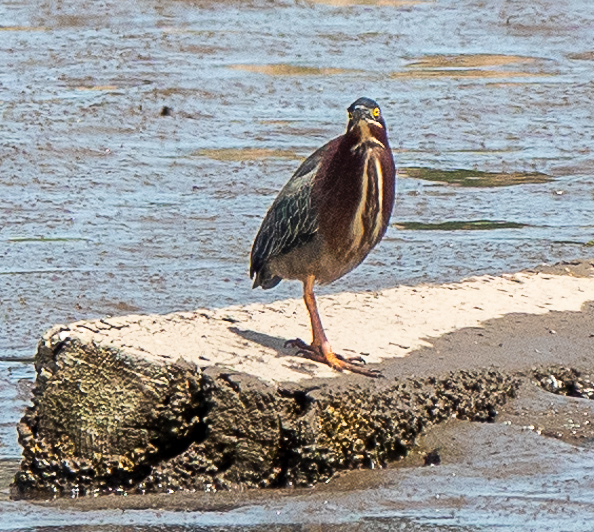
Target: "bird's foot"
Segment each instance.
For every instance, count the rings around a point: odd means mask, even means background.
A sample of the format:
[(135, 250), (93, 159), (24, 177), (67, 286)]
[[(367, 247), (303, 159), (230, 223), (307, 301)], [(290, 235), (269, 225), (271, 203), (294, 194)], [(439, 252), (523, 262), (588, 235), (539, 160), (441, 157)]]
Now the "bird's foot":
[(284, 347), (292, 347), (298, 349), (296, 355), (304, 357), (314, 361), (327, 364), (328, 363), (326, 359), (322, 353), (320, 347), (312, 345), (305, 343), (302, 339), (297, 338), (297, 339), (285, 341)]
[(300, 350), (301, 351), (316, 352), (316, 349), (312, 346), (306, 343), (302, 340), (300, 338), (296, 338), (296, 339), (286, 341), (284, 345), (285, 348), (290, 347), (296, 348)]
[(294, 347), (298, 349), (296, 354), (308, 359), (321, 363), (326, 364), (338, 371), (347, 370), (356, 373), (375, 378), (382, 377), (382, 374), (376, 370), (371, 370), (363, 367), (366, 362), (361, 356), (351, 357), (345, 357), (339, 354), (334, 353), (328, 349), (323, 349), (321, 346), (311, 345), (298, 338), (286, 342), (284, 347)]
[(345, 370), (345, 369), (351, 372), (374, 378), (379, 378), (384, 376), (378, 370), (368, 369), (362, 366), (366, 363), (361, 357), (351, 357), (347, 359), (340, 355), (331, 352), (326, 354), (325, 352), (324, 361), (334, 369), (340, 371)]

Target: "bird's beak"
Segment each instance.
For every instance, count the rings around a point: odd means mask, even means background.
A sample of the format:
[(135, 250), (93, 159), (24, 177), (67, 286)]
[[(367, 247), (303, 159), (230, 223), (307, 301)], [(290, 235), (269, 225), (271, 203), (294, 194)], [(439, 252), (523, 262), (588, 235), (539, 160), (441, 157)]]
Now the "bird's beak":
[(374, 121), (369, 109), (362, 107), (358, 107), (353, 110), (352, 115), (353, 116), (352, 120), (353, 124), (355, 124), (362, 120), (368, 121)]
[(352, 112), (352, 118), (350, 119), (349, 130), (360, 125), (373, 123), (377, 127), (383, 128), (383, 125), (377, 120), (373, 117), (371, 112), (368, 108), (362, 107), (356, 107)]

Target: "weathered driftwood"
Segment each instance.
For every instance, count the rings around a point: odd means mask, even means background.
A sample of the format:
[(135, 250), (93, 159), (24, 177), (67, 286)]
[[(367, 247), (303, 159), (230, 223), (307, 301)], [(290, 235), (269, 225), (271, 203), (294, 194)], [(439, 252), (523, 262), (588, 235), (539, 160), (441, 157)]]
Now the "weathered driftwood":
[[(327, 312), (335, 302), (344, 311), (329, 319), (330, 331), (346, 323), (363, 323), (365, 318), (380, 328), (367, 327), (366, 339), (353, 339), (354, 345), (369, 345), (383, 356), (370, 360), (394, 359), (384, 364), (386, 378), (377, 380), (351, 375), (338, 376), (329, 369), (293, 356), (283, 345), (284, 339), (273, 334), (281, 328), (305, 336), (308, 327), (298, 300), (272, 305), (156, 316), (134, 316), (82, 322), (52, 328), (42, 338), (36, 356), (37, 377), (32, 408), (28, 408), (18, 428), (24, 459), (14, 484), (15, 496), (181, 490), (206, 490), (315, 484), (346, 468), (379, 467), (408, 453), (425, 427), (451, 417), (485, 421), (493, 419), (499, 406), (514, 394), (519, 381), (513, 371), (501, 371), (480, 361), (454, 366), (425, 364), (419, 371), (399, 371), (397, 357), (427, 342), (420, 338), (475, 324), (493, 314), (450, 323), (452, 316), (469, 316), (466, 306), (480, 289), (483, 296), (509, 298), (514, 294), (521, 311), (530, 297), (520, 297), (522, 291), (534, 291), (531, 301), (537, 306), (555, 299), (555, 287), (562, 291), (561, 310), (568, 310), (594, 298), (594, 279), (534, 275), (513, 279), (486, 278), (444, 287), (401, 288), (379, 294), (345, 294), (324, 300)], [(403, 314), (411, 303), (407, 298), (415, 298), (416, 310), (425, 320), (412, 325), (417, 339), (403, 323)], [(443, 291), (450, 306), (439, 311), (447, 323), (426, 320), (436, 301), (443, 305)], [(381, 309), (390, 316), (371, 320)], [(498, 299), (486, 303), (499, 310)], [(550, 289), (530, 285), (536, 280)], [(575, 298), (569, 306), (567, 296)]]

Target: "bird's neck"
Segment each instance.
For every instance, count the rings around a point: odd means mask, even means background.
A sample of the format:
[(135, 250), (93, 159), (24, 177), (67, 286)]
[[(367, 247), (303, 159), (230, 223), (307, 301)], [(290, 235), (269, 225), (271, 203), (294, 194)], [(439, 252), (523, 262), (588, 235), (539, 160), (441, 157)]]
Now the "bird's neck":
[(351, 151), (356, 152), (362, 150), (366, 150), (371, 147), (376, 146), (382, 148), (389, 148), (387, 135), (384, 127), (379, 124), (362, 121), (351, 129), (347, 135), (352, 144)]

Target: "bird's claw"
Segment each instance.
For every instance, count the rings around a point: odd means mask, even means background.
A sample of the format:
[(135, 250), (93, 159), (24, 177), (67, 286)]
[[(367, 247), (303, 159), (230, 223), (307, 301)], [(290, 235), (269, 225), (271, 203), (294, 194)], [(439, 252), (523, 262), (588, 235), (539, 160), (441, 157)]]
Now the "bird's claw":
[(350, 357), (345, 357), (342, 355), (336, 354), (336, 357), (340, 360), (345, 362), (354, 363), (360, 363), (364, 365), (368, 364), (367, 363), (365, 359), (360, 356)]
[(314, 351), (314, 349), (310, 345), (305, 343), (304, 341), (299, 338), (295, 338), (297, 339), (287, 340), (284, 344), (284, 348), (291, 347), (296, 348), (300, 350), (301, 351)]
[(365, 368), (366, 362), (361, 356), (349, 357), (345, 357), (342, 355), (332, 353), (334, 360), (332, 363), (326, 355), (325, 355), (320, 347), (307, 344), (302, 339), (296, 339), (285, 342), (285, 347), (294, 347), (299, 349), (294, 355), (301, 356), (310, 360), (328, 365), (337, 371), (347, 370), (353, 373), (361, 374), (369, 377), (376, 378), (384, 376), (379, 371)]
[(340, 371), (347, 370), (351, 372), (373, 378), (382, 378), (383, 374), (379, 371), (374, 369), (369, 369), (365, 368), (360, 364), (355, 364), (343, 361), (339, 364), (332, 365), (333, 369)]
[(327, 364), (325, 357), (321, 354), (313, 349), (300, 349), (294, 354), (297, 356), (301, 356), (308, 359), (322, 363)]

